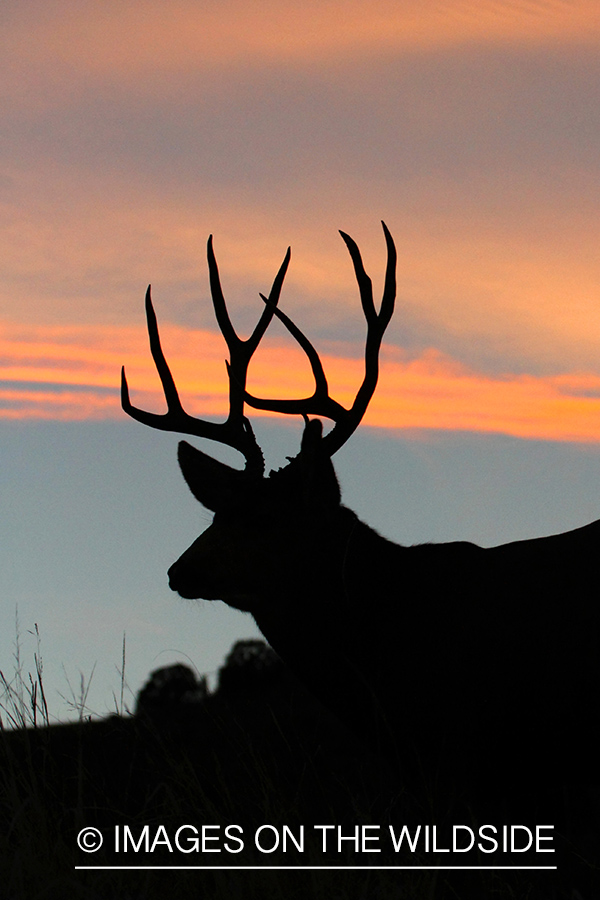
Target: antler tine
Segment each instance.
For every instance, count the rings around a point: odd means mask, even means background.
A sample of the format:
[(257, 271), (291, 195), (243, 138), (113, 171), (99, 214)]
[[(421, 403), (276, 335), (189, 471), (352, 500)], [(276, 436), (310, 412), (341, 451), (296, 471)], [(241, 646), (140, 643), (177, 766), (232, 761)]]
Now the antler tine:
[(347, 409), (330, 397), (327, 380), (317, 351), (308, 339), (289, 317), (262, 295), (266, 305), (277, 316), (300, 345), (308, 357), (315, 380), (315, 391), (310, 397), (302, 399), (264, 399), (245, 393), (245, 401), (254, 408), (290, 414), (313, 415), (323, 415), (333, 420), (337, 424), (322, 441), (329, 455), (333, 455), (348, 439), (360, 423), (376, 387), (379, 370), (379, 352), (383, 336), (393, 314), (396, 292), (396, 280), (395, 276), (397, 256), (394, 241), (386, 225), (382, 222), (387, 250), (387, 262), (383, 295), (379, 313), (375, 310), (371, 280), (365, 271), (358, 245), (346, 233), (340, 232), (351, 256), (360, 292), (361, 302), (367, 325), (367, 335), (365, 349), (365, 372), (363, 380), (351, 408)]
[(277, 316), (300, 345), (308, 357), (315, 380), (315, 391), (310, 397), (301, 399), (261, 399), (245, 391), (245, 401), (254, 408), (290, 414), (312, 415), (322, 415), (332, 419), (343, 417), (347, 412), (340, 404), (329, 396), (328, 383), (318, 353), (310, 341), (288, 316), (279, 309), (271, 304), (268, 298), (261, 294), (261, 298), (271, 310), (272, 314)]
[(362, 306), (367, 324), (367, 334), (365, 348), (365, 373), (362, 384), (358, 391), (346, 422), (339, 422), (323, 441), (332, 456), (346, 441), (357, 427), (362, 419), (377, 385), (379, 370), (379, 353), (383, 337), (394, 311), (396, 292), (396, 274), (397, 254), (393, 239), (384, 221), (382, 222), (387, 252), (387, 260), (383, 294), (379, 314), (374, 307), (371, 279), (366, 274), (358, 246), (348, 235), (340, 232), (347, 246), (353, 262), (361, 299)]
[(153, 428), (199, 436), (229, 445), (243, 454), (246, 460), (246, 470), (262, 476), (264, 469), (264, 458), (256, 440), (249, 421), (243, 414), (244, 396), (247, 371), (250, 360), (270, 322), (279, 297), (291, 256), (289, 248), (275, 278), (269, 296), (269, 301), (252, 333), (248, 339), (243, 340), (238, 337), (230, 321), (221, 287), (218, 269), (212, 245), (212, 234), (208, 241), (207, 251), (211, 291), (216, 318), (230, 352), (230, 361), (226, 362), (229, 378), (230, 411), (225, 423), (215, 423), (190, 416), (183, 408), (169, 367), (162, 350), (156, 317), (152, 303), (150, 286), (146, 294), (146, 314), (151, 353), (159, 375), (167, 404), (167, 414), (156, 414), (137, 408), (131, 403), (124, 366), (121, 381), (121, 402), (123, 410), (134, 419)]
[(175, 419), (182, 418), (180, 423), (183, 427), (186, 414), (182, 407), (175, 384), (161, 347), (156, 316), (151, 299), (151, 286), (149, 285), (146, 292), (145, 301), (145, 308), (151, 353), (160, 378), (168, 408), (168, 414), (162, 415), (151, 413), (133, 406), (130, 401), (129, 390), (124, 365), (121, 370), (121, 402), (123, 410), (134, 419), (150, 426), (164, 430), (175, 430), (170, 427)]
[(287, 249), (284, 259), (274, 280), (269, 297), (269, 304), (265, 306), (258, 322), (249, 338), (244, 340), (239, 338), (230, 320), (221, 285), (219, 273), (213, 248), (211, 235), (208, 240), (207, 251), (211, 292), (216, 319), (229, 350), (230, 359), (226, 364), (229, 377), (229, 399), (230, 407), (227, 421), (238, 425), (243, 418), (244, 396), (249, 362), (273, 317), (273, 311), (279, 300), (281, 290), (291, 257), (291, 247)]

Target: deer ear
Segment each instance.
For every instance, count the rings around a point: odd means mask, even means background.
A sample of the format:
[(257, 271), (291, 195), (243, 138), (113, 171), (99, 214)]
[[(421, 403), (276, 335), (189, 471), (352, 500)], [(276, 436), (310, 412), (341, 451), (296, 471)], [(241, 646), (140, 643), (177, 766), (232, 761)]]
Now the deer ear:
[(322, 429), (322, 422), (316, 418), (307, 422), (302, 436), (301, 449), (303, 488), (305, 500), (309, 505), (316, 505), (330, 507), (339, 505), (341, 501), (341, 493), (333, 464), (329, 455), (323, 448)]
[(214, 512), (230, 504), (239, 494), (240, 487), (244, 480), (244, 472), (233, 468), (213, 458), (192, 446), (185, 441), (181, 441), (178, 446), (178, 460), (182, 474), (194, 497), (208, 509)]

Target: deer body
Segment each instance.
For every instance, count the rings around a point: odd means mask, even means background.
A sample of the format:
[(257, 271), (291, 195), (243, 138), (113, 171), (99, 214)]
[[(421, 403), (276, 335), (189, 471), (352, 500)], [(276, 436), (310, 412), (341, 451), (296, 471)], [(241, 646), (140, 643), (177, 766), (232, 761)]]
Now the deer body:
[[(162, 351), (149, 293), (146, 308), (152, 349), (170, 410), (163, 417), (132, 407), (123, 373), (122, 405), (126, 412), (147, 425), (217, 439), (234, 447), (246, 456), (246, 470), (236, 470), (181, 441), (178, 450), (182, 473), (196, 499), (215, 513), (213, 523), (169, 569), (170, 586), (184, 597), (220, 600), (252, 614), (263, 635), (303, 682), (364, 739), (410, 769), (488, 777), (522, 770), (530, 774), (598, 759), (600, 748), (596, 725), (600, 680), (600, 608), (597, 585), (600, 521), (564, 534), (484, 549), (467, 542), (402, 547), (382, 537), (343, 506), (331, 457), (357, 427), (376, 386), (378, 348), (394, 307), (396, 248), (384, 225), (388, 256), (384, 294), (379, 314), (374, 309), (371, 284), (354, 241), (342, 233), (353, 261), (367, 326), (364, 381), (350, 410), (330, 398), (320, 359), (305, 335), (276, 307), (289, 258), (289, 249), (254, 332), (246, 342), (238, 339), (228, 318), (210, 240), (208, 254), (214, 310), (230, 350), (230, 415), (223, 425), (192, 419), (183, 409)], [(245, 388), (248, 362), (273, 315), (277, 315), (307, 353), (315, 376), (315, 394), (303, 400), (264, 400), (251, 396)], [(265, 477), (262, 455), (242, 410), (244, 405), (303, 415), (306, 423), (300, 452), (286, 467)], [(308, 414), (334, 419), (334, 429), (323, 437), (321, 422)]]
[[(302, 465), (258, 482), (249, 493), (232, 490), (233, 508), (216, 507), (214, 522), (169, 570), (170, 586), (185, 597), (218, 598), (252, 614), (264, 637), (307, 686), (371, 745), (413, 767), (473, 773), (474, 766), (482, 779), (521, 771), (531, 775), (572, 764), (572, 757), (594, 759), (598, 749), (594, 711), (599, 694), (598, 657), (600, 616), (598, 605), (590, 602), (590, 585), (594, 583), (600, 539), (600, 521), (565, 534), (483, 549), (467, 541), (403, 547), (382, 537), (342, 505), (330, 458), (319, 455), (320, 435), (315, 427), (311, 452), (304, 445)], [(183, 442), (179, 452), (182, 471), (196, 498), (212, 509), (215, 484), (213, 460)], [(214, 560), (225, 560), (220, 586)], [(240, 473), (229, 470), (234, 483)]]

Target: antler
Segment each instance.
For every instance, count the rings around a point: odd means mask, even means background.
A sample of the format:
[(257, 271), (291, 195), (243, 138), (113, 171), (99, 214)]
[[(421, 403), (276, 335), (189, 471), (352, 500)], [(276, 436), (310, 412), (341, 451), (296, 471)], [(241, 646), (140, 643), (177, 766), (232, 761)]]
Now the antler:
[(333, 455), (348, 439), (358, 426), (366, 410), (377, 384), (379, 369), (378, 358), (383, 335), (393, 315), (396, 291), (395, 273), (397, 256), (394, 241), (386, 225), (382, 222), (387, 249), (387, 263), (383, 295), (379, 313), (375, 310), (371, 280), (365, 271), (358, 246), (350, 236), (340, 231), (352, 259), (360, 294), (361, 302), (367, 325), (367, 333), (365, 349), (365, 372), (363, 380), (351, 408), (347, 409), (330, 397), (327, 380), (318, 353), (305, 335), (281, 310), (274, 306), (272, 299), (260, 294), (268, 309), (279, 318), (307, 354), (315, 380), (315, 391), (310, 397), (302, 399), (262, 399), (245, 392), (245, 401), (253, 408), (291, 414), (301, 414), (305, 419), (309, 414), (328, 417), (336, 423), (334, 427), (324, 439), (322, 445), (329, 455)]
[(250, 337), (245, 340), (239, 338), (230, 320), (221, 286), (218, 268), (213, 249), (211, 235), (208, 240), (207, 253), (211, 294), (216, 318), (229, 350), (230, 359), (226, 363), (229, 379), (229, 413), (225, 423), (216, 423), (193, 417), (183, 409), (171, 372), (162, 351), (155, 312), (152, 303), (150, 285), (147, 290), (145, 303), (151, 353), (161, 381), (167, 405), (167, 414), (154, 414), (131, 405), (124, 366), (122, 368), (121, 391), (121, 402), (123, 410), (134, 419), (153, 428), (204, 437), (226, 444), (241, 452), (246, 460), (246, 471), (262, 475), (264, 471), (264, 459), (248, 419), (244, 415), (245, 389), (248, 365), (276, 310), (291, 254), (289, 247), (274, 281), (267, 302), (260, 318)]

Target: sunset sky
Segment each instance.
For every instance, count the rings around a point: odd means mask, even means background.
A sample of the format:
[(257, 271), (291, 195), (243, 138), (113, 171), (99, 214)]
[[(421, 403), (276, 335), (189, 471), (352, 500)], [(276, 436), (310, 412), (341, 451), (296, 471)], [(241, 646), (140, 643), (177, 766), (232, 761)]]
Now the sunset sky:
[[(398, 301), (382, 354), (380, 383), (361, 430), (336, 459), (346, 502), (383, 533), (402, 542), (467, 539), (487, 544), (564, 530), (600, 517), (600, 7), (596, 0), (392, 0), (388, 2), (140, 0), (6, 0), (0, 13), (2, 122), (0, 132), (0, 439), (2, 492), (0, 669), (14, 671), (15, 609), (18, 605), (25, 669), (36, 646), (28, 632), (38, 622), (49, 685), (65, 695), (95, 668), (89, 703), (100, 714), (118, 689), (122, 634), (127, 633), (127, 679), (134, 692), (151, 669), (178, 660), (213, 672), (235, 637), (256, 634), (250, 619), (216, 604), (182, 602), (166, 586), (166, 569), (211, 519), (190, 497), (175, 466), (177, 436), (155, 433), (123, 416), (118, 397), (119, 367), (126, 364), (133, 402), (160, 412), (163, 402), (147, 346), (142, 297), (150, 281), (165, 347), (188, 411), (221, 419), (226, 413), (225, 347), (214, 323), (207, 282), (206, 239), (211, 233), (232, 318), (243, 335), (251, 331), (288, 244), (293, 256), (280, 303), (319, 348), (335, 397), (348, 404), (360, 382), (364, 327), (352, 266), (338, 228), (355, 237), (380, 296), (385, 264), (382, 218), (393, 233), (398, 251)], [(250, 369), (249, 390), (263, 396), (302, 396), (313, 389), (308, 363), (278, 322), (273, 324)], [(253, 414), (270, 465), (280, 465), (298, 446), (301, 423)], [(50, 705), (62, 715), (65, 702), (57, 697)]]

